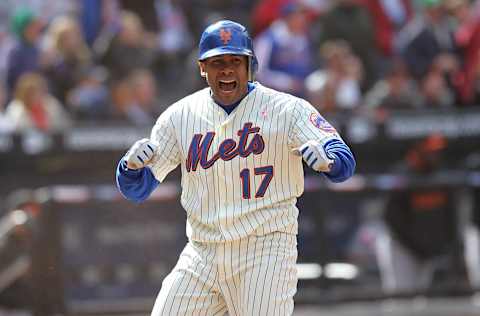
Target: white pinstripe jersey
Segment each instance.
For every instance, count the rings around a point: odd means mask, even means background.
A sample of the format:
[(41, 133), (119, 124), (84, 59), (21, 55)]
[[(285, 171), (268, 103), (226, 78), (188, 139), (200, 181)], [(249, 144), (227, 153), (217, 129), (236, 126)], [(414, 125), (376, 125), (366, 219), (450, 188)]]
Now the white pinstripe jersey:
[(156, 178), (161, 182), (170, 171), (180, 164), (182, 173), (182, 186), (181, 203), (187, 213), (187, 235), (191, 240), (209, 242), (235, 240), (252, 234), (261, 235), (274, 231), (296, 234), (298, 211), (296, 204), (297, 197), (303, 193), (304, 183), (302, 158), (293, 154), (292, 150), (310, 140), (321, 141), (327, 137), (339, 137), (336, 132), (307, 101), (265, 87), (255, 82), (256, 88), (244, 98), (232, 113), (228, 114), (214, 102), (210, 94), (210, 88), (206, 88), (186, 97), (169, 107), (159, 118), (151, 133), (151, 140), (158, 143), (158, 148), (150, 166)]

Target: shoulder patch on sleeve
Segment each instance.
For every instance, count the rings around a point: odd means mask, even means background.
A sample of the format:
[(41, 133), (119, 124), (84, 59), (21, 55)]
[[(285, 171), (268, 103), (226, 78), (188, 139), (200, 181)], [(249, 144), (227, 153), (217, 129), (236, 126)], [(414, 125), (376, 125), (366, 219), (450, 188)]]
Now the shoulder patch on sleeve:
[(311, 113), (310, 116), (310, 120), (313, 125), (319, 129), (328, 133), (335, 133), (337, 132), (335, 128), (322, 117), (322, 116), (317, 113)]

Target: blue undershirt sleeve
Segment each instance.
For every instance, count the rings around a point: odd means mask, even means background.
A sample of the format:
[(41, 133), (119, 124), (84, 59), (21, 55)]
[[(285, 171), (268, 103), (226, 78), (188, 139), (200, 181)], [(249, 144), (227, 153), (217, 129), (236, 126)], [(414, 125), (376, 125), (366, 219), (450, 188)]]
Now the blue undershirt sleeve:
[(355, 171), (356, 163), (354, 156), (349, 147), (342, 141), (338, 139), (332, 139), (324, 144), (325, 153), (326, 151), (328, 157), (334, 160), (334, 163), (330, 172), (323, 174), (331, 181), (336, 183), (345, 181), (351, 177)]
[(128, 169), (123, 157), (117, 165), (116, 176), (116, 183), (119, 190), (126, 199), (134, 202), (139, 203), (147, 199), (150, 195), (157, 187), (159, 185), (159, 181), (155, 178), (151, 169), (147, 167), (136, 170)]

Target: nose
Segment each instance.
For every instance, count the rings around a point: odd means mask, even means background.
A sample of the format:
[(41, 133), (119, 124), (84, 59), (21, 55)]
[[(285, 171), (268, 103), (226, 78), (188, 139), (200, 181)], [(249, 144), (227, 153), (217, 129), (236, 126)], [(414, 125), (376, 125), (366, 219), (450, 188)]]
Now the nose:
[(231, 63), (224, 63), (224, 64), (221, 70), (222, 74), (229, 75), (227, 74), (232, 74), (234, 71), (233, 64)]

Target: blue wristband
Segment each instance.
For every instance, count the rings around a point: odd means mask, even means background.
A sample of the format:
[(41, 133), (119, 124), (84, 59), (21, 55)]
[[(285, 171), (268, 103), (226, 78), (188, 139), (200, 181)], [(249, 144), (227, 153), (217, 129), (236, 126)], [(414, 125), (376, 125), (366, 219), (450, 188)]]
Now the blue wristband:
[(356, 162), (352, 152), (346, 144), (339, 139), (332, 139), (324, 144), (324, 149), (328, 157), (334, 160), (334, 162), (331, 169), (328, 173), (324, 173), (326, 177), (330, 179), (333, 182), (342, 182), (346, 180), (352, 176), (355, 170), (356, 166)]
[(138, 203), (146, 200), (159, 184), (159, 181), (155, 177), (150, 168), (146, 167), (137, 170), (129, 169), (126, 165), (126, 163), (123, 158), (118, 164), (116, 172), (116, 181), (117, 187), (124, 197), (127, 199)]

